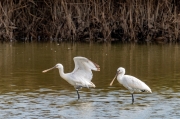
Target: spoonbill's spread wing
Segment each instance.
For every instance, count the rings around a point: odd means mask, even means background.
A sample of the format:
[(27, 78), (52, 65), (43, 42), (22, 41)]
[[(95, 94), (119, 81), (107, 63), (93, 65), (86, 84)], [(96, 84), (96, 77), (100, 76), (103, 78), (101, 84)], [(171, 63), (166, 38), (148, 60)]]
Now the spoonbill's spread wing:
[(99, 71), (100, 71), (100, 69), (99, 65), (98, 65), (95, 63), (84, 57), (74, 57), (75, 68), (72, 73), (73, 76), (79, 78), (86, 80), (91, 81), (91, 80), (93, 76), (92, 71), (90, 70)]

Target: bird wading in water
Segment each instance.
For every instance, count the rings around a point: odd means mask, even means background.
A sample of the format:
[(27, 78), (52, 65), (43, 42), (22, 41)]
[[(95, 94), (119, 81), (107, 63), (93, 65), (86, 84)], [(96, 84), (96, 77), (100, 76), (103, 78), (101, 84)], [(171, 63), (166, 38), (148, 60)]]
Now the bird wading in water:
[(129, 90), (132, 96), (132, 105), (134, 102), (134, 98), (133, 93), (136, 92), (147, 92), (152, 93), (151, 89), (143, 82), (137, 78), (133, 76), (129, 75), (125, 75), (125, 69), (123, 67), (119, 67), (117, 70), (117, 72), (114, 78), (110, 84), (110, 86), (112, 85), (116, 77), (117, 77), (118, 82), (123, 85), (123, 86)]
[(44, 73), (51, 70), (58, 67), (59, 71), (60, 76), (75, 88), (77, 92), (78, 98), (79, 100), (80, 98), (80, 96), (78, 91), (83, 87), (90, 88), (92, 87), (95, 88), (95, 86), (91, 81), (93, 77), (93, 75), (92, 70), (96, 71), (100, 71), (100, 66), (88, 59), (84, 57), (82, 57), (78, 56), (80, 57), (76, 57), (72, 58), (74, 59), (75, 66), (74, 70), (70, 73), (64, 73), (64, 69), (62, 64), (59, 63), (57, 64), (53, 67), (49, 69), (47, 69), (41, 72), (43, 72)]

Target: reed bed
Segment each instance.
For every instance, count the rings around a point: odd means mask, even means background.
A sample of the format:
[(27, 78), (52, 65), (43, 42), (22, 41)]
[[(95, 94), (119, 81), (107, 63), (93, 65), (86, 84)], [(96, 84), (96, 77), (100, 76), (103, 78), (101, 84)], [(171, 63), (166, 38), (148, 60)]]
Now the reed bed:
[(106, 42), (120, 41), (125, 42), (133, 41), (134, 42), (178, 42), (180, 39), (179, 29), (180, 21), (180, 2), (177, 0), (119, 0), (121, 1), (113, 0), (110, 1), (106, 0), (0, 0), (0, 41), (21, 41), (25, 42), (36, 41), (43, 41), (60, 42), (65, 41)]

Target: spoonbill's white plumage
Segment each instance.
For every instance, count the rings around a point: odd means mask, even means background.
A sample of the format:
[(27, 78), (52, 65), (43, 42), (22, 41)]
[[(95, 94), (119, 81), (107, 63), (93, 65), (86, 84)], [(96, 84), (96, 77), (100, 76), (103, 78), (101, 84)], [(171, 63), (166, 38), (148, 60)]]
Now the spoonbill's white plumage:
[(132, 95), (132, 104), (134, 103), (134, 99), (133, 94), (135, 92), (148, 92), (152, 93), (151, 89), (143, 82), (137, 78), (133, 76), (129, 75), (125, 75), (125, 69), (123, 67), (119, 67), (117, 70), (117, 73), (114, 78), (110, 84), (110, 86), (112, 85), (116, 77), (117, 77), (118, 82), (123, 85), (123, 86), (129, 90)]
[(74, 70), (70, 73), (64, 73), (64, 69), (62, 64), (57, 64), (53, 67), (49, 69), (42, 71), (44, 73), (55, 68), (58, 68), (59, 70), (59, 72), (60, 76), (70, 84), (74, 86), (76, 90), (78, 95), (78, 99), (80, 99), (80, 96), (78, 90), (82, 88), (83, 87), (89, 88), (91, 87), (95, 87), (95, 85), (91, 82), (93, 75), (92, 70), (96, 71), (100, 71), (100, 66), (95, 63), (84, 57), (76, 57), (72, 58), (74, 59), (75, 66)]

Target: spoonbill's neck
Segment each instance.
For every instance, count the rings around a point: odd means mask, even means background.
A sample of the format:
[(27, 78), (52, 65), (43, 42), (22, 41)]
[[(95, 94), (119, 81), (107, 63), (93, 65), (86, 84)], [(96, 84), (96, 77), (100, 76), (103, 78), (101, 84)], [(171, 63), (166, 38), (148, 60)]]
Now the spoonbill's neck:
[(64, 68), (62, 66), (61, 68), (57, 68), (59, 69), (59, 73), (62, 78), (66, 80), (66, 74), (64, 72)]
[(121, 79), (120, 80), (123, 78), (124, 74), (124, 73), (120, 73), (119, 75), (118, 73), (117, 79)]
[(123, 74), (117, 74), (119, 75), (116, 77), (121, 78), (125, 75)]

